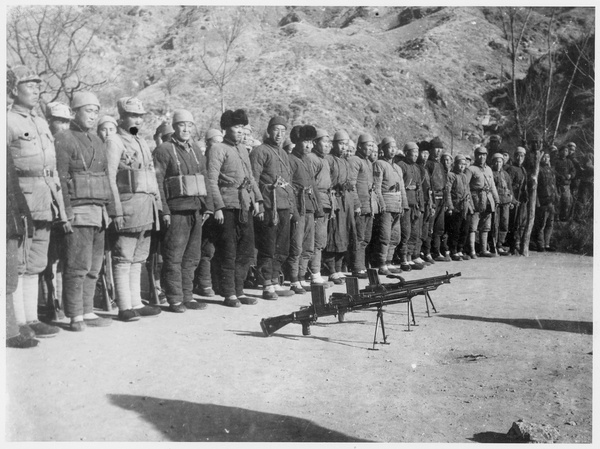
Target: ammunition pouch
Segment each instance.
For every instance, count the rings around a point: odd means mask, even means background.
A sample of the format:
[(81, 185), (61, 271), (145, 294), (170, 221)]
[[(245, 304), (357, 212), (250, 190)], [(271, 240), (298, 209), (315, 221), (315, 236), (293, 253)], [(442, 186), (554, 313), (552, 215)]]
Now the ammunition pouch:
[(207, 194), (204, 176), (198, 173), (191, 175), (183, 175), (173, 176), (165, 179), (164, 184), (164, 188), (167, 200), (184, 197), (206, 196)]
[(118, 190), (120, 194), (125, 194), (146, 193), (150, 194), (158, 192), (158, 187), (154, 171), (143, 169), (124, 169), (118, 171), (116, 178)]
[(96, 172), (83, 171), (73, 173), (68, 183), (68, 190), (71, 200), (94, 200), (106, 202), (110, 201), (111, 196), (108, 175), (103, 172)]

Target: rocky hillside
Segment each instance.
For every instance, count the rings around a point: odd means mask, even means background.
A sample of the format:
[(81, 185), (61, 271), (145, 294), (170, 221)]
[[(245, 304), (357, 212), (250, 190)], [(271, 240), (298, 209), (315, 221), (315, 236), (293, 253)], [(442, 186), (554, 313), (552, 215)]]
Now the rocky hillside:
[[(309, 123), (332, 130), (347, 129), (353, 138), (367, 131), (380, 138), (391, 134), (399, 141), (430, 139), (438, 134), (452, 151), (466, 152), (489, 132), (512, 134), (511, 102), (506, 100), (511, 74), (508, 47), (500, 8), (458, 7), (243, 7), (149, 7), (96, 7), (97, 14), (112, 17), (96, 37), (93, 50), (98, 56), (94, 69), (111, 80), (100, 88), (102, 100), (111, 105), (121, 95), (134, 94), (143, 99), (151, 112), (148, 123), (148, 133), (177, 107), (191, 109), (197, 118), (199, 134), (217, 125), (221, 110), (221, 96), (215, 79), (220, 77), (219, 64), (224, 62), (224, 36), (233, 29), (234, 18), (238, 16), (241, 33), (230, 47), (226, 67), (239, 69), (222, 85), (225, 108), (247, 108), (258, 139), (272, 114), (285, 115), (292, 124)], [(547, 29), (552, 16), (553, 52), (560, 52), (593, 28), (594, 14), (592, 8), (533, 8), (518, 55), (516, 77), (524, 80), (532, 68), (548, 52)], [(565, 115), (560, 140), (575, 117)], [(563, 83), (567, 82), (573, 69), (564, 64)], [(206, 67), (212, 69), (216, 77), (209, 76)]]

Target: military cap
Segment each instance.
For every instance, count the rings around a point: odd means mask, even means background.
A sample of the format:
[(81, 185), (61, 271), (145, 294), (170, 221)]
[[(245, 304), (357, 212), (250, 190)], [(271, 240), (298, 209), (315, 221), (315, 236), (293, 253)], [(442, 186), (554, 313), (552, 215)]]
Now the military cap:
[(376, 141), (374, 139), (370, 134), (366, 133), (364, 134), (360, 134), (358, 138), (357, 142), (359, 145), (363, 143), (374, 142)]
[(471, 156), (470, 155), (466, 155), (465, 158), (466, 160), (471, 162), (472, 160)]
[(474, 150), (474, 154), (487, 154), (488, 152), (486, 147), (482, 145), (480, 145)]
[(172, 124), (174, 125), (181, 122), (188, 122), (195, 123), (193, 116), (188, 110), (182, 109), (178, 109), (173, 112)]
[(34, 82), (41, 83), (42, 79), (35, 72), (29, 68), (23, 65), (18, 65), (10, 69), (15, 77), (15, 85), (26, 82)]
[(313, 126), (309, 125), (304, 125), (302, 126), (298, 125), (293, 127), (290, 133), (290, 138), (291, 142), (295, 144), (295, 143), (308, 140), (312, 141), (316, 138), (317, 132)]
[(519, 146), (519, 148), (518, 146), (515, 152), (515, 154), (522, 153), (522, 154), (526, 154), (526, 149), (523, 147)]
[(220, 125), (222, 129), (224, 129), (239, 125), (246, 126), (249, 121), (246, 113), (244, 109), (239, 109), (235, 111), (231, 110), (226, 110), (222, 115), (220, 121)]
[(392, 143), (396, 143), (395, 139), (392, 137), (386, 137), (382, 140), (381, 145), (382, 148)]
[(206, 132), (205, 139), (206, 140), (208, 140), (215, 137), (220, 136), (222, 137), (222, 133), (220, 130), (214, 129), (210, 129)]
[(285, 118), (280, 116), (275, 116), (270, 119), (270, 120), (268, 124), (267, 129), (271, 128), (272, 126), (279, 125), (283, 126), (287, 129), (287, 122)]
[(46, 105), (47, 116), (53, 118), (60, 118), (68, 120), (72, 119), (71, 118), (71, 112), (68, 106), (61, 102), (51, 102)]
[(490, 142), (491, 141), (500, 141), (502, 140), (500, 136), (496, 134), (494, 134), (489, 137)]
[(316, 130), (316, 135), (315, 139), (318, 139), (324, 137), (330, 137), (328, 131), (327, 131), (324, 129), (319, 128), (317, 129)]
[(452, 161), (452, 155), (450, 153), (446, 152), (445, 152), (441, 154), (440, 158), (447, 157), (451, 159)]
[(431, 148), (435, 149), (436, 148), (444, 148), (444, 145), (440, 138), (437, 136), (431, 140)]
[(79, 91), (74, 93), (71, 103), (71, 108), (74, 110), (87, 105), (94, 105), (100, 108), (100, 103), (97, 97), (94, 93), (90, 92), (85, 92)]
[(102, 117), (101, 117), (98, 122), (98, 127), (99, 127), (103, 124), (109, 122), (114, 124), (116, 128), (118, 125), (118, 124), (115, 118), (111, 116), (107, 115), (106, 115)]
[(403, 150), (405, 152), (416, 149), (417, 151), (419, 148), (419, 147), (416, 142), (409, 141), (411, 142), (408, 142), (404, 145)]
[(461, 154), (458, 154), (454, 157), (454, 161), (455, 163), (459, 161), (466, 161), (467, 157), (465, 155)]
[(155, 134), (155, 136), (164, 136), (168, 134), (173, 134), (174, 130), (171, 124), (165, 121), (163, 121), (157, 128)]
[(349, 139), (348, 144), (350, 148), (356, 148), (356, 146), (355, 142), (351, 139)]
[(343, 130), (339, 130), (341, 131), (336, 131), (336, 133), (334, 135), (333, 141), (339, 141), (346, 140), (350, 140), (350, 138), (347, 132)]
[(122, 97), (117, 101), (117, 105), (119, 113), (120, 114), (126, 113), (137, 114), (141, 115), (146, 113), (142, 103), (138, 98), (134, 97)]
[(248, 130), (252, 132), (253, 130), (251, 125), (249, 124), (248, 124), (244, 126), (244, 129)]
[(569, 147), (576, 147), (577, 145), (573, 142), (568, 142), (566, 146)]
[(286, 139), (283, 144), (283, 148), (287, 148), (288, 146), (292, 146), (293, 144), (293, 143), (290, 139)]
[(494, 153), (491, 159), (492, 161), (499, 158), (503, 160), (504, 160), (504, 158), (502, 154), (500, 153)]

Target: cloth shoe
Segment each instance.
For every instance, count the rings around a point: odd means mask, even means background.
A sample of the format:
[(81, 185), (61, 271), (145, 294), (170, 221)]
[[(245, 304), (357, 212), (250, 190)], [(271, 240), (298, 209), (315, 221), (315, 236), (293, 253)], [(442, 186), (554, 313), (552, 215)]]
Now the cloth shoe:
[(141, 318), (139, 313), (134, 309), (128, 309), (126, 310), (119, 310), (118, 315), (118, 320), (126, 322), (138, 321)]
[(238, 295), (238, 299), (241, 304), (248, 305), (254, 305), (258, 302), (256, 298), (250, 297), (244, 294), (239, 296)]
[(187, 310), (184, 304), (182, 303), (178, 303), (180, 304), (170, 304), (168, 310), (175, 313), (183, 313)]
[(403, 272), (401, 271), (403, 271), (401, 267), (393, 265), (387, 265), (388, 271), (393, 274), (398, 274)]
[(186, 309), (197, 310), (202, 310), (207, 308), (205, 307), (207, 307), (205, 303), (201, 303), (195, 300), (191, 300), (183, 303)]
[(311, 285), (322, 285), (326, 288), (332, 287), (332, 283), (331, 283), (323, 278), (320, 274), (321, 273), (316, 273), (311, 276)]
[(212, 287), (202, 287), (198, 286), (193, 288), (192, 292), (197, 295), (205, 297), (213, 297), (215, 296), (215, 292)]
[(472, 251), (469, 255), (470, 259), (477, 259), (477, 255), (476, 255), (475, 251)]
[(36, 335), (34, 331), (27, 325), (25, 324), (21, 324), (23, 325), (19, 325), (19, 334), (25, 338), (26, 339), (34, 339)]
[(407, 272), (412, 270), (412, 265), (407, 262), (401, 262), (400, 267), (401, 270)]
[(156, 316), (160, 314), (162, 311), (159, 307), (152, 306), (146, 305), (146, 306), (139, 308), (133, 309), (139, 316), (144, 317)]
[(277, 292), (276, 294), (273, 286), (268, 286), (270, 287), (265, 288), (262, 293), (262, 298), (266, 300), (277, 300), (278, 298)]
[(233, 296), (229, 297), (224, 300), (224, 305), (228, 307), (232, 307), (234, 308), (241, 307), (241, 302), (237, 297)]
[(296, 294), (302, 294), (306, 293), (306, 291), (301, 285), (299, 281), (296, 285), (296, 283), (293, 283), (290, 287), (291, 290)]
[(69, 330), (75, 332), (81, 332), (85, 330), (87, 326), (86, 325), (85, 321), (73, 321), (75, 322), (71, 322), (69, 326)]
[(388, 266), (383, 266), (379, 268), (378, 273), (380, 275), (389, 275), (393, 274), (388, 268)]
[(479, 254), (479, 257), (491, 258), (495, 257), (495, 254), (489, 251), (484, 251)]
[(367, 271), (365, 270), (359, 270), (361, 271), (356, 271), (352, 273), (353, 278), (354, 277), (356, 277), (359, 279), (366, 279), (368, 278)]
[(418, 262), (415, 260), (414, 260), (410, 262), (409, 263), (412, 270), (422, 270), (425, 268), (425, 264), (423, 263)]
[(106, 327), (111, 325), (113, 320), (109, 318), (95, 317), (97, 318), (88, 319), (84, 318), (84, 321), (87, 326), (92, 327)]
[(431, 264), (435, 264), (435, 262), (431, 254), (427, 254), (424, 259), (427, 263)]
[(275, 284), (274, 286), (274, 290), (277, 295), (280, 296), (292, 296), (294, 293), (294, 291), (290, 289), (286, 289), (284, 288), (279, 284)]
[(58, 327), (46, 324), (39, 321), (34, 321), (27, 324), (30, 328), (34, 332), (36, 337), (41, 338), (47, 338), (54, 337), (60, 330)]

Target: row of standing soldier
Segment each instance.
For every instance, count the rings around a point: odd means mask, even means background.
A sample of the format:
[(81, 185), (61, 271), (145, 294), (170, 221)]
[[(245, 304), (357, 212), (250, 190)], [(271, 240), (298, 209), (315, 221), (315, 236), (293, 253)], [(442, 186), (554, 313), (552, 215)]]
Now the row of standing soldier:
[[(9, 149), (9, 191), (15, 191), (11, 218), (20, 225), (8, 237), (7, 257), (18, 258), (8, 272), (11, 313), (7, 336), (14, 346), (35, 346), (35, 337), (56, 335), (58, 327), (38, 321), (38, 275), (45, 270), (55, 271), (59, 260), (62, 265), (62, 297), (70, 331), (82, 331), (88, 326), (106, 327), (112, 321), (94, 314), (93, 299), (106, 245), (110, 250), (118, 319), (127, 322), (159, 314), (161, 309), (141, 302), (141, 270), (149, 255), (152, 240), (160, 241), (162, 259), (161, 282), (170, 311), (178, 313), (207, 306), (192, 295), (212, 296), (217, 289), (227, 306), (253, 305), (258, 299), (243, 292), (250, 271), (265, 300), (302, 293), (313, 284), (342, 284), (345, 270), (365, 279), (367, 266), (378, 267), (380, 275), (423, 268), (434, 262), (477, 258), (476, 240), (480, 257), (518, 251), (523, 229), (525, 171), (522, 167), (526, 150), (517, 150), (511, 177), (495, 177), (486, 163), (486, 147), (476, 148), (474, 164), (467, 168), (466, 157), (442, 154), (443, 143), (437, 138), (426, 145), (407, 142), (400, 152), (393, 138), (384, 138), (379, 146), (369, 134), (360, 135), (355, 156), (348, 151), (351, 140), (345, 131), (337, 131), (332, 139), (327, 131), (307, 125), (293, 127), (289, 132), (292, 149), (286, 153), (287, 120), (277, 116), (270, 120), (264, 142), (249, 151), (244, 143), (249, 120), (244, 110), (226, 111), (220, 119), (221, 129), (208, 132), (206, 153), (192, 138), (195, 122), (191, 112), (179, 108), (173, 115), (171, 134), (152, 152), (140, 134), (145, 110), (138, 98), (124, 97), (117, 102), (120, 121), (108, 116), (98, 119), (101, 105), (93, 92), (75, 92), (71, 103), (72, 117), (66, 105), (54, 104), (50, 108), (52, 134), (45, 121), (36, 115), (41, 78), (23, 66), (9, 70), (9, 94), (14, 103), (8, 114), (7, 144)], [(494, 213), (498, 226), (491, 252), (487, 243)], [(506, 232), (512, 232), (512, 249), (503, 248)], [(280, 283), (281, 272), (290, 282), (289, 290)], [(502, 169), (502, 156), (493, 155), (494, 164)], [(533, 151), (540, 142), (537, 138), (530, 141)], [(323, 269), (330, 275), (328, 281), (320, 274)], [(549, 238), (542, 248), (549, 248)]]

